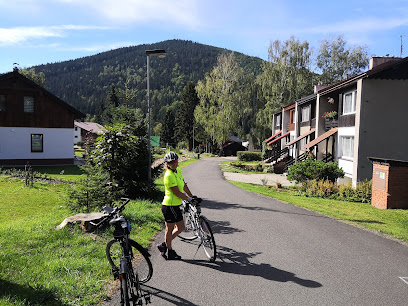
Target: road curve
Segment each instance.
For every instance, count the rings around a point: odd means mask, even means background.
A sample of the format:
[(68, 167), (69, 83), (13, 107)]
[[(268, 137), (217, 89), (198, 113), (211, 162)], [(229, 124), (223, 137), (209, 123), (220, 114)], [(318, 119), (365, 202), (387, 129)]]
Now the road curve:
[[(219, 252), (219, 257), (215, 263), (207, 262), (200, 248), (195, 256), (196, 246), (176, 239), (173, 246), (184, 259), (180, 261), (165, 261), (153, 246), (151, 250), (154, 272), (152, 280), (144, 287), (152, 293), (152, 305), (371, 305), (408, 305), (408, 247), (368, 231), (357, 228), (329, 217), (266, 197), (242, 190), (224, 180), (219, 167), (220, 158), (201, 160), (183, 169), (184, 176), (192, 192), (204, 199), (202, 212), (211, 222)], [(163, 241), (163, 233), (159, 234), (155, 243)], [(112, 300), (110, 305), (116, 305), (117, 300)]]

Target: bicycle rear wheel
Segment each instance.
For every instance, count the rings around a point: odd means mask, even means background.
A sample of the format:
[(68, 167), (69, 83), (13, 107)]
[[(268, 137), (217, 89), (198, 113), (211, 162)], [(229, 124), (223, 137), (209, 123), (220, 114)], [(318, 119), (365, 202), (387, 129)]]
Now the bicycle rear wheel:
[[(151, 279), (153, 273), (153, 269), (152, 264), (150, 260), (150, 254), (140, 245), (136, 241), (129, 239), (129, 243), (132, 249), (132, 253), (134, 258), (133, 261), (134, 272), (138, 274), (140, 284), (141, 283), (145, 283)], [(106, 253), (108, 260), (111, 265), (113, 269), (118, 269), (120, 265), (120, 259), (122, 255), (121, 247), (119, 241), (113, 239), (109, 241), (106, 247)]]
[(177, 236), (180, 238), (184, 240), (193, 240), (198, 238), (198, 233), (195, 225), (194, 224), (194, 220), (193, 220), (191, 215), (190, 214), (186, 214), (185, 221), (185, 230)]
[(200, 227), (199, 225), (200, 234), (202, 241), (202, 246), (206, 255), (212, 263), (213, 262), (214, 262), (216, 258), (216, 246), (214, 236), (210, 227), (209, 223), (205, 217), (201, 216), (200, 215), (199, 223)]

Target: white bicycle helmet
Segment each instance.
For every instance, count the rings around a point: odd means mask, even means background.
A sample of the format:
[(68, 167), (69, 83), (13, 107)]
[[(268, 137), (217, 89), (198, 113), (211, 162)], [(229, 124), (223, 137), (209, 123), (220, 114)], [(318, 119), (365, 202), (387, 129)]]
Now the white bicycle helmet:
[(168, 163), (169, 162), (173, 161), (174, 160), (178, 160), (178, 155), (174, 152), (169, 152), (167, 153), (166, 153), (164, 157), (164, 161)]

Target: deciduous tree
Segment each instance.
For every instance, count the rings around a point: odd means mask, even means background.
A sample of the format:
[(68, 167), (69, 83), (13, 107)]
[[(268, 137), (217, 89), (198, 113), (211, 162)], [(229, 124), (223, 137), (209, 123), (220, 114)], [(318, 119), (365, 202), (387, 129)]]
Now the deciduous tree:
[(195, 117), (198, 123), (203, 127), (205, 131), (210, 137), (213, 143), (220, 145), (230, 136), (235, 133), (242, 137), (243, 135), (243, 123), (250, 111), (250, 80), (244, 73), (237, 60), (234, 53), (219, 55), (217, 64), (206, 77), (204, 81), (200, 81), (197, 86), (197, 91), (200, 102), (195, 111)]
[(368, 66), (369, 61), (367, 47), (363, 46), (347, 47), (347, 43), (343, 36), (340, 35), (335, 38), (330, 40), (322, 40), (320, 48), (316, 60), (317, 67), (321, 70), (320, 83), (328, 85), (335, 83), (358, 74), (365, 70)]

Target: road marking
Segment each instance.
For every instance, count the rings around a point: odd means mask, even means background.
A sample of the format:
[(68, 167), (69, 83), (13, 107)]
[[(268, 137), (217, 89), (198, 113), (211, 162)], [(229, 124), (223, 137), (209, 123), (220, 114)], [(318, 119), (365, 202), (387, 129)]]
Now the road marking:
[(408, 277), (399, 277), (400, 279), (408, 285)]

